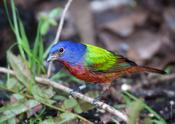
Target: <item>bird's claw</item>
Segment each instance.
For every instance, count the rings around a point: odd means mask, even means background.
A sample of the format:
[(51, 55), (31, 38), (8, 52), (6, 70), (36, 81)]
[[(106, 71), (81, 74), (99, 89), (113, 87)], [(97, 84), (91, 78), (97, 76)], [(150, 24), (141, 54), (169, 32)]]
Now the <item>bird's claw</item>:
[(97, 104), (98, 101), (101, 100), (101, 99), (104, 95), (104, 93), (95, 98), (94, 99), (92, 102), (92, 104), (98, 107)]
[(74, 94), (75, 90), (72, 90), (68, 93), (70, 94), (68, 95), (73, 97), (73, 92)]
[(72, 89), (69, 93), (69, 95), (73, 97), (73, 93), (76, 92), (78, 92), (86, 88), (86, 85), (82, 85), (77, 88)]
[(97, 100), (95, 98), (92, 102), (93, 105), (96, 105)]
[(99, 97), (95, 98), (92, 102), (93, 105), (97, 106), (97, 102), (99, 101)]

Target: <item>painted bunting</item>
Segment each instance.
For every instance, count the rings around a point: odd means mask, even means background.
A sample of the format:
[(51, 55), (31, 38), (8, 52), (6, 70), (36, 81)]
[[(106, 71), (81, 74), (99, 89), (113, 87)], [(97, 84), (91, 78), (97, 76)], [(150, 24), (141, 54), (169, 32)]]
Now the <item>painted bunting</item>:
[(84, 44), (77, 42), (70, 41), (66, 40), (67, 41), (61, 41), (55, 44), (51, 47), (47, 61), (57, 61), (61, 63), (67, 68), (70, 73), (79, 79), (88, 82), (96, 83), (109, 84), (115, 79), (116, 79), (123, 75), (126, 75), (139, 72), (150, 72), (164, 74), (166, 73), (162, 70), (157, 69), (150, 67), (140, 66), (138, 65), (134, 62), (124, 57), (123, 56), (107, 50), (93, 45), (88, 44)]

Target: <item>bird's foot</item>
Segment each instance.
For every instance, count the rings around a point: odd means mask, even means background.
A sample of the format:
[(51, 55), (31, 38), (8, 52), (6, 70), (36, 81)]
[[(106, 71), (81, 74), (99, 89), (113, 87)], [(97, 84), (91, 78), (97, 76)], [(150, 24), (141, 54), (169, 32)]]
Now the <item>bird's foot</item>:
[(104, 92), (103, 93), (96, 97), (94, 99), (92, 103), (93, 105), (98, 106), (96, 104), (97, 102), (102, 100), (103, 98), (104, 97), (108, 95), (106, 94), (108, 93)]
[(98, 97), (96, 97), (92, 102), (92, 104), (96, 106), (98, 101), (101, 99)]
[(74, 92), (79, 92), (85, 89), (86, 87), (85, 83), (84, 85), (82, 85), (77, 88), (72, 89), (69, 93), (70, 96), (73, 96)]
[(106, 86), (103, 90), (102, 95), (101, 93), (98, 97), (94, 98), (93, 102), (91, 103), (95, 105), (96, 105), (96, 102), (100, 100), (104, 97), (105, 97), (109, 94), (110, 90), (110, 86), (109, 85), (106, 89)]

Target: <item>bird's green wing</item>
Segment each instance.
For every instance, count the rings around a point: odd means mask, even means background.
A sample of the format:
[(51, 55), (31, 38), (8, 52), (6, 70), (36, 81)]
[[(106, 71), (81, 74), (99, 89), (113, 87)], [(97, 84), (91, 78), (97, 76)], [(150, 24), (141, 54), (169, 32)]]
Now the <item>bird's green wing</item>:
[(134, 63), (120, 55), (116, 55), (116, 54), (110, 51), (106, 50), (102, 48), (87, 44), (86, 43), (87, 49), (87, 51), (85, 57), (85, 65), (90, 71), (95, 72), (109, 72), (120, 71), (122, 69), (127, 68), (134, 64), (136, 63)]

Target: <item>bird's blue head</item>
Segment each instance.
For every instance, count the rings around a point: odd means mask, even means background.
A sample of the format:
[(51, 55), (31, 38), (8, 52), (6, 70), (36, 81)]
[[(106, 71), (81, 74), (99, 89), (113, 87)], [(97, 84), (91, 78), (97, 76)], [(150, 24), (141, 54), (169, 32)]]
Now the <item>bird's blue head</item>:
[(80, 63), (80, 60), (81, 62), (86, 51), (86, 46), (83, 44), (77, 42), (69, 41), (65, 40), (67, 41), (61, 41), (57, 43), (52, 46), (49, 52), (49, 55), (47, 61), (61, 61), (66, 62), (70, 64), (75, 65), (79, 63)]

